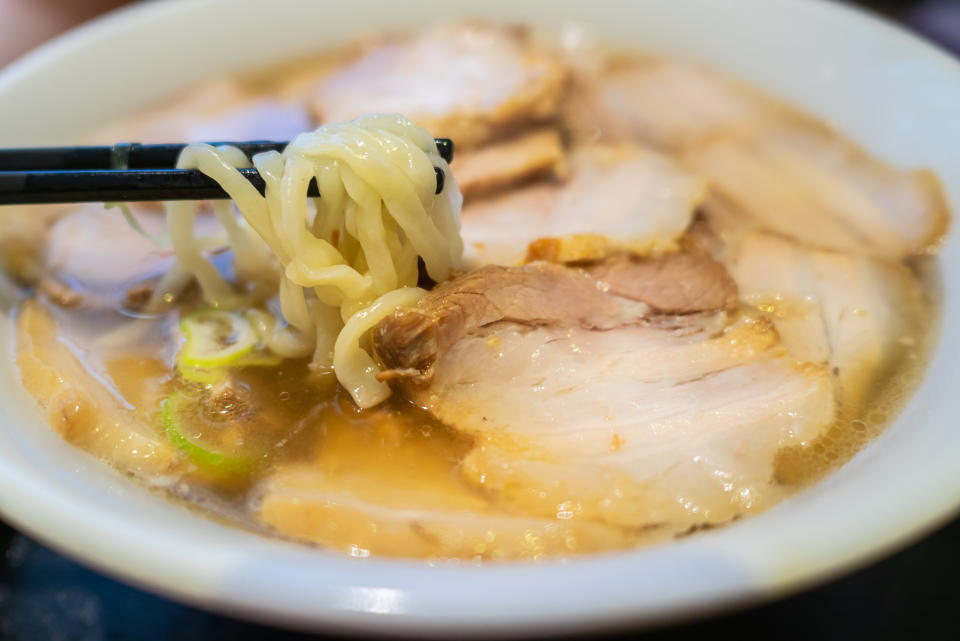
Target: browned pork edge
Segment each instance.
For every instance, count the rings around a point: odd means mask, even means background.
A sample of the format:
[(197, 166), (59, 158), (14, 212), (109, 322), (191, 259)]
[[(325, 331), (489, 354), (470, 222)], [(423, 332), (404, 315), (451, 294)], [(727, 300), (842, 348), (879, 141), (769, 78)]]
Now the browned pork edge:
[(722, 265), (702, 252), (682, 252), (651, 258), (641, 258), (623, 255), (579, 267), (572, 267), (540, 262), (518, 267), (488, 266), (462, 275), (438, 286), (425, 297), (417, 308), (401, 308), (380, 322), (373, 330), (373, 349), (386, 368), (379, 376), (381, 380), (404, 379), (420, 384), (431, 381), (435, 361), (463, 336), (478, 328), (502, 321), (531, 326), (564, 326), (603, 330), (640, 322), (651, 313), (686, 314), (735, 308), (738, 302), (736, 285)]

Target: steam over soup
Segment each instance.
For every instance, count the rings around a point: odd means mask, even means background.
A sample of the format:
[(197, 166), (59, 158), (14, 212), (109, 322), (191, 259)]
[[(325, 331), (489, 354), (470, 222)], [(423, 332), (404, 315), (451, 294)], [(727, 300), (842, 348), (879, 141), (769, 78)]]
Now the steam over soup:
[[(817, 121), (712, 70), (690, 62), (583, 47), (571, 51), (513, 25), (447, 24), (409, 35), (386, 34), (257, 74), (211, 81), (160, 107), (94, 133), (90, 142), (292, 139), (286, 151), (247, 158), (236, 149), (191, 145), (179, 161), (220, 181), (234, 201), (128, 205), (136, 226), (101, 205), (20, 208), (20, 224), (0, 237), (6, 267), (30, 293), (16, 313), (17, 358), (23, 381), (63, 438), (143, 482), (200, 504), (242, 526), (362, 556), (485, 559), (531, 559), (623, 548), (688, 535), (762, 511), (836, 469), (889, 422), (920, 376), (937, 317), (929, 274), (949, 217), (936, 176), (890, 166)], [(261, 197), (235, 171), (255, 165), (268, 184)], [(450, 166), (439, 156), (432, 136), (453, 138), (458, 153)], [(316, 179), (322, 198), (307, 198), (309, 180)]]

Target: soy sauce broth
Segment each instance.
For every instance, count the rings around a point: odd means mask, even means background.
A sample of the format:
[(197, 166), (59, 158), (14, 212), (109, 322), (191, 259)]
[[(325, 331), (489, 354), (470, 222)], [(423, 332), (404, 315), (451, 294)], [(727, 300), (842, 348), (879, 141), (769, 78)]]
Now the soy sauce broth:
[[(47, 407), (51, 424), (67, 440), (144, 483), (161, 489), (230, 523), (264, 533), (335, 548), (353, 556), (387, 555), (427, 558), (535, 558), (624, 548), (676, 536), (673, 532), (533, 518), (517, 512), (480, 487), (468, 484), (459, 473), (465, 455), (481, 444), (452, 430), (398, 394), (377, 408), (360, 411), (330, 373), (312, 371), (305, 360), (285, 361), (281, 366), (232, 368), (223, 384), (201, 385), (184, 380), (175, 367), (177, 318), (199, 302), (188, 300), (166, 317), (139, 321), (121, 308), (66, 308), (40, 293), (24, 303), (18, 315), (18, 360), (26, 387)], [(811, 485), (850, 459), (887, 426), (919, 383), (936, 337), (937, 301), (936, 260), (924, 257), (909, 264), (924, 293), (911, 315), (917, 322), (892, 345), (893, 354), (860, 403), (838, 406), (835, 423), (813, 443), (780, 451), (775, 462), (775, 485), (781, 499)], [(352, 48), (283, 65), (242, 81), (252, 96), (295, 94), (312, 75), (327, 71), (356, 53)], [(186, 397), (188, 409), (177, 418), (178, 431), (189, 440), (245, 462), (228, 470), (199, 464), (173, 442), (163, 423), (163, 402), (175, 395)], [(43, 236), (26, 239), (10, 256), (33, 255)], [(223, 253), (215, 261), (221, 270), (230, 272), (230, 253)], [(108, 336), (128, 336), (111, 345)]]

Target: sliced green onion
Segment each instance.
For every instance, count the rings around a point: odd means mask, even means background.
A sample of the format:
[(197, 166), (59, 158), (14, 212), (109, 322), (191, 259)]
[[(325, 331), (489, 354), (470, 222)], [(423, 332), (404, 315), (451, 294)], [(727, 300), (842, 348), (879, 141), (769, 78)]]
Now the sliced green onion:
[(274, 354), (262, 351), (254, 351), (242, 357), (232, 364), (233, 367), (277, 367), (283, 363), (283, 358)]
[(185, 380), (203, 385), (213, 385), (223, 380), (227, 375), (227, 368), (204, 368), (196, 367), (186, 364), (181, 356), (177, 358), (176, 365), (178, 371)]
[(242, 314), (218, 310), (201, 310), (190, 314), (180, 321), (180, 329), (187, 340), (180, 358), (185, 365), (195, 368), (218, 368), (234, 365), (238, 360), (252, 352), (258, 341), (257, 334), (247, 319)]
[(176, 392), (164, 400), (161, 406), (161, 421), (168, 438), (196, 464), (201, 467), (212, 471), (237, 473), (244, 471), (250, 467), (252, 462), (246, 458), (228, 456), (199, 445), (183, 433), (178, 416), (184, 398)]
[[(186, 363), (182, 355), (176, 359), (176, 369), (185, 380), (203, 385), (213, 385), (223, 380), (227, 375), (228, 367), (207, 368), (193, 366)], [(279, 356), (261, 351), (255, 351), (238, 358), (229, 365), (230, 368), (255, 367), (277, 367), (283, 363), (283, 359)]]

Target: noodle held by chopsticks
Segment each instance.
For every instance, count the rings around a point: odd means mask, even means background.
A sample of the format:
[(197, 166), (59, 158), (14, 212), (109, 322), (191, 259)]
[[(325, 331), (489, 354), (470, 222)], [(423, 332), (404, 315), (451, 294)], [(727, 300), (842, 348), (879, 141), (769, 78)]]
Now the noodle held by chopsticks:
[[(222, 203), (213, 210), (225, 229), (238, 279), (249, 287), (245, 293), (226, 280), (204, 253), (193, 229), (199, 205), (190, 201), (167, 204), (167, 219), (177, 262), (153, 295), (155, 305), (178, 294), (187, 285), (186, 273), (196, 279), (206, 302), (214, 307), (235, 308), (257, 302), (255, 292), (277, 293), (284, 325), (260, 311), (251, 318), (266, 336), (265, 345), (286, 357), (313, 353), (313, 367), (331, 369), (361, 408), (373, 406), (390, 396), (389, 386), (375, 379), (379, 369), (361, 344), (372, 323), (399, 306), (415, 304), (424, 291), (417, 288), (419, 256), (432, 279), (444, 281), (460, 264), (463, 247), (459, 232), (460, 192), (431, 135), (399, 115), (373, 115), (345, 123), (331, 123), (295, 138), (282, 153), (268, 152), (249, 159), (235, 148), (191, 144), (180, 156), (178, 168), (195, 168), (217, 181), (232, 198), (241, 217)], [(262, 196), (236, 169), (253, 165), (267, 184)], [(446, 175), (446, 187), (437, 195), (435, 166)], [(311, 200), (306, 192), (312, 179), (317, 181), (321, 198)]]

